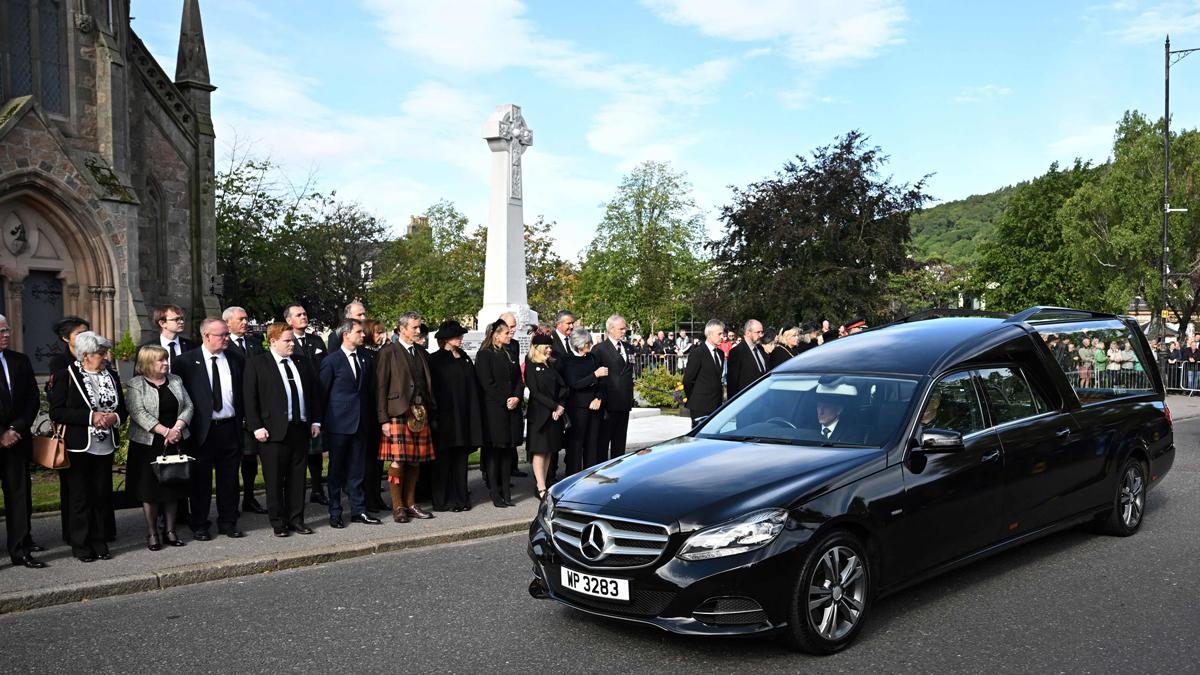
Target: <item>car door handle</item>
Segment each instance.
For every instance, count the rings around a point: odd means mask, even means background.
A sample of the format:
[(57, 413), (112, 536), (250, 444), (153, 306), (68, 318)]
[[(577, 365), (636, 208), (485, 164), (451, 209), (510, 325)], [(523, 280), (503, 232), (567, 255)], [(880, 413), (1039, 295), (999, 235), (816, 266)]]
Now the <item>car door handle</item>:
[(1057, 431), (1055, 435), (1060, 438), (1065, 438), (1071, 434), (1071, 428), (1067, 427), (1061, 429)]
[(999, 458), (1000, 454), (1000, 449), (994, 449), (987, 452), (981, 457), (981, 462), (986, 462), (993, 461)]

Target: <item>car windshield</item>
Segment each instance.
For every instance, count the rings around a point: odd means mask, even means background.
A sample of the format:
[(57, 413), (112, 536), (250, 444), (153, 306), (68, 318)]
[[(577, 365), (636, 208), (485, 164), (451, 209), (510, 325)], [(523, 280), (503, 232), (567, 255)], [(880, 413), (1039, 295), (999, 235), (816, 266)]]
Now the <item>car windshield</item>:
[(892, 377), (828, 374), (779, 374), (761, 381), (708, 419), (697, 432), (697, 437), (756, 442), (841, 447), (881, 447), (894, 437), (904, 420), (917, 384), (916, 380)]

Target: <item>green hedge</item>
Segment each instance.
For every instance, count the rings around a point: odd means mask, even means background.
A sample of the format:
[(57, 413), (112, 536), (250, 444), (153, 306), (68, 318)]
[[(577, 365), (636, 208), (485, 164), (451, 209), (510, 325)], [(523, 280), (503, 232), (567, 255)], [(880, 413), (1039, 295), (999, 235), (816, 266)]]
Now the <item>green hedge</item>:
[(665, 367), (660, 367), (647, 368), (635, 381), (635, 390), (639, 397), (652, 407), (679, 408), (683, 399), (681, 373), (672, 373)]

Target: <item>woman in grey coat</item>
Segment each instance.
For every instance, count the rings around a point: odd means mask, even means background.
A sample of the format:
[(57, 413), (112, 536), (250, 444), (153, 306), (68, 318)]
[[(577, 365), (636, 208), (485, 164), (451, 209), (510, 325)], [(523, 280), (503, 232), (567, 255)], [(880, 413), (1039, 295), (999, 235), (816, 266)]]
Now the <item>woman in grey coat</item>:
[(143, 347), (139, 352), (136, 365), (137, 376), (130, 381), (127, 390), (127, 406), (130, 419), (127, 470), (127, 492), (142, 501), (147, 527), (147, 545), (150, 551), (160, 550), (164, 544), (156, 525), (161, 506), (165, 529), (163, 537), (170, 546), (185, 546), (175, 531), (178, 500), (188, 496), (188, 485), (164, 485), (159, 483), (151, 465), (152, 461), (162, 454), (187, 453), (189, 433), (187, 426), (193, 415), (193, 406), (179, 377), (169, 372), (169, 353), (159, 345)]

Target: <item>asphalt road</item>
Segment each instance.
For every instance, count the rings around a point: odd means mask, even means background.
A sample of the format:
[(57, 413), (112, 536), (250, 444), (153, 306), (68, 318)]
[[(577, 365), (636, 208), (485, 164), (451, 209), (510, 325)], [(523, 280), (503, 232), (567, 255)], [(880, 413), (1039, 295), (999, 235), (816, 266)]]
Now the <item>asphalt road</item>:
[(456, 672), (785, 672), (1197, 672), (1200, 666), (1200, 420), (1184, 422), (1176, 429), (1177, 461), (1166, 481), (1151, 493), (1142, 531), (1131, 538), (1104, 537), (1077, 530), (1056, 535), (931, 581), (881, 601), (858, 643), (842, 654), (820, 659), (794, 653), (767, 639), (725, 640), (675, 637), (651, 628), (595, 618), (527, 595), (528, 569), (523, 534), (357, 559), (315, 567), (0, 616), (0, 672), (259, 672), (310, 669), (345, 669), (415, 673)]

